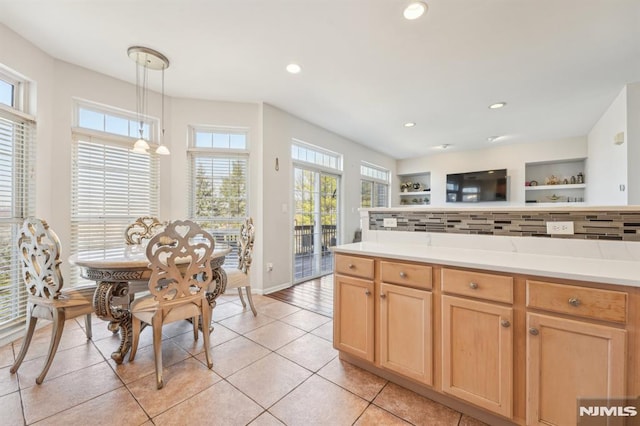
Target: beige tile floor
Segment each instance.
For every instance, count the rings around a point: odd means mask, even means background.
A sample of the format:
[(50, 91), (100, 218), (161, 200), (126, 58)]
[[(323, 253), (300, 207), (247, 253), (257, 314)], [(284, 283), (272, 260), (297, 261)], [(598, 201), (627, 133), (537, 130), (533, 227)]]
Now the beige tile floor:
[(194, 342), (191, 325), (185, 322), (171, 323), (163, 329), (164, 388), (156, 391), (151, 334), (150, 328), (143, 331), (137, 356), (134, 362), (117, 365), (108, 356), (118, 346), (118, 338), (106, 329), (106, 323), (96, 318), (93, 323), (93, 341), (85, 339), (82, 319), (67, 321), (59, 351), (43, 385), (35, 385), (35, 378), (40, 371), (49, 341), (50, 327), (45, 327), (37, 332), (25, 361), (17, 374), (10, 374), (9, 369), (20, 347), (20, 340), (0, 348), (0, 425), (194, 425), (198, 424), (211, 425), (428, 425), (477, 426), (481, 423), (340, 360), (332, 346), (332, 319), (266, 297), (254, 296), (259, 313), (255, 318), (241, 306), (236, 296), (223, 295), (214, 311), (214, 329), (212, 343), (213, 370), (205, 367), (202, 338)]

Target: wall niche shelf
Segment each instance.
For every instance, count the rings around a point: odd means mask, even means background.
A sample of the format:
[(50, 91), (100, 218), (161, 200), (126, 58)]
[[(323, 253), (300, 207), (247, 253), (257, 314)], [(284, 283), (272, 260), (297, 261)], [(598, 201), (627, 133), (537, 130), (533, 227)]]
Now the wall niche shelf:
[[(525, 163), (525, 180), (529, 185), (524, 187), (525, 191), (525, 198), (527, 205), (536, 206), (579, 205), (585, 203), (585, 190), (587, 185), (584, 174), (586, 158), (571, 159), (530, 163)], [(558, 183), (548, 184), (551, 179)], [(534, 181), (534, 185), (529, 184)]]
[(548, 185), (526, 186), (525, 189), (527, 191), (531, 191), (552, 190), (578, 189), (582, 189), (586, 188), (586, 184), (559, 184), (557, 185)]
[[(431, 183), (430, 172), (424, 172), (420, 173), (397, 174), (398, 179), (397, 181), (399, 205), (401, 206), (418, 205), (429, 205), (431, 196), (430, 187)], [(411, 187), (402, 192), (402, 188), (411, 183)], [(414, 189), (414, 184), (418, 184), (419, 190)]]

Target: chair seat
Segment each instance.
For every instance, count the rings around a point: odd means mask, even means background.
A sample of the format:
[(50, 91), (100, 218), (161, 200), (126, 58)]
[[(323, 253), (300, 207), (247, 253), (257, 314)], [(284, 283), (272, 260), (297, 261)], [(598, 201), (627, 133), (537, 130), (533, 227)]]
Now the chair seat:
[(46, 299), (41, 297), (29, 296), (28, 301), (36, 305), (49, 307), (53, 309), (58, 308), (73, 309), (74, 314), (76, 310), (82, 311), (82, 308), (88, 308), (88, 313), (92, 312), (93, 297), (97, 285), (89, 285), (85, 286), (82, 286), (70, 288), (63, 288), (60, 292), (58, 299)]
[[(202, 299), (202, 295), (197, 294), (192, 297), (192, 303), (188, 303), (188, 299), (183, 298), (178, 301), (174, 307), (171, 302), (163, 304), (163, 308), (168, 313), (164, 316), (163, 323), (169, 323), (178, 320), (195, 317), (200, 315), (200, 309), (197, 302)], [(153, 295), (147, 295), (133, 301), (130, 308), (131, 314), (147, 324), (151, 324), (152, 319), (158, 310), (160, 306)]]
[(241, 287), (245, 287), (250, 285), (249, 276), (245, 273), (240, 270), (241, 269), (233, 268), (231, 269), (223, 268), (227, 276), (227, 282), (226, 289), (232, 289)]

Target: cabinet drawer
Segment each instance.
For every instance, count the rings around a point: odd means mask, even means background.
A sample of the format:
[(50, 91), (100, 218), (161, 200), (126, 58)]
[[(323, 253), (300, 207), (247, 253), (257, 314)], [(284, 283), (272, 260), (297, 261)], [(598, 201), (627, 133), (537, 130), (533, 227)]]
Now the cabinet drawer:
[(507, 303), (513, 303), (513, 277), (507, 276), (444, 268), (442, 269), (442, 288), (443, 292), (473, 297), (481, 299), (489, 300)]
[(527, 307), (574, 315), (582, 317), (622, 323), (626, 323), (627, 311), (627, 293), (615, 291), (560, 284), (539, 281), (527, 280)]
[(335, 257), (335, 273), (340, 274), (349, 275), (369, 279), (373, 279), (374, 275), (374, 259), (368, 258), (337, 254)]
[(432, 289), (432, 269), (430, 266), (415, 264), (387, 261), (380, 261), (381, 275), (381, 282), (397, 284), (426, 289)]

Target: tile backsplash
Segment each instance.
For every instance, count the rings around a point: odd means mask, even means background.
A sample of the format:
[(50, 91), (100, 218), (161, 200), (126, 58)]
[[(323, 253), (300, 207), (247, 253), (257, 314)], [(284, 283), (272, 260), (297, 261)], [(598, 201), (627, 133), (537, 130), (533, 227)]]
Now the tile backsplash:
[[(554, 238), (632, 241), (640, 241), (640, 210), (567, 210), (547, 210), (543, 211), (509, 210), (488, 211), (476, 210), (459, 210), (455, 211), (434, 209), (417, 211), (369, 211), (369, 229), (379, 231), (433, 232), (444, 233), (528, 237), (526, 236)], [(546, 223), (551, 221), (574, 221), (574, 235), (547, 235)], [(382, 226), (385, 218), (397, 218), (397, 227), (391, 228)]]

